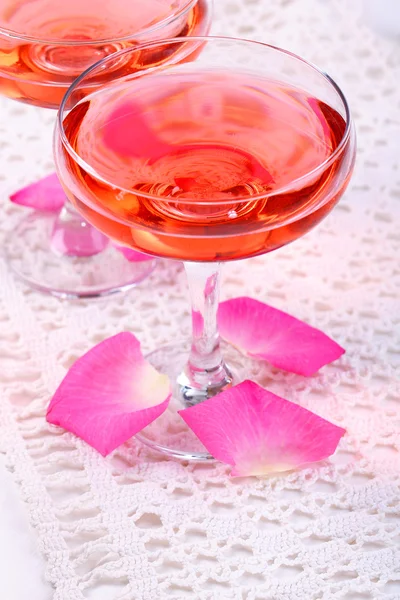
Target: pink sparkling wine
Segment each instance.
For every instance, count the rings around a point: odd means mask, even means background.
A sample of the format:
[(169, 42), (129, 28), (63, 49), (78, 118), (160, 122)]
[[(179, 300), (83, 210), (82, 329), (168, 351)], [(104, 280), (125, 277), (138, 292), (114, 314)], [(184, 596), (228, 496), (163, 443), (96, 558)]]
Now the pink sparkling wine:
[[(45, 107), (58, 108), (64, 94), (75, 78), (97, 61), (117, 51), (140, 43), (172, 37), (183, 37), (191, 35), (206, 35), (210, 21), (209, 0), (16, 0), (5, 0), (0, 3), (0, 27), (31, 39), (19, 39), (0, 34), (0, 93), (14, 99)], [(154, 57), (154, 63), (158, 62), (160, 51), (160, 47)], [(147, 67), (152, 66), (150, 56), (147, 56)], [(170, 15), (177, 15), (172, 20)], [(126, 68), (126, 64), (118, 66)]]
[[(300, 89), (251, 75), (208, 70), (197, 72), (189, 65), (123, 82), (116, 80), (81, 102), (66, 116), (65, 127), (70, 144), (88, 166), (79, 166), (62, 147), (61, 174), (74, 202), (87, 219), (109, 236), (132, 248), (164, 257), (206, 261), (239, 259), (270, 251), (301, 236), (321, 220), (333, 207), (345, 189), (350, 175), (352, 156), (346, 148), (332, 161), (320, 168), (333, 154), (342, 140), (346, 126), (344, 119), (336, 110)], [(315, 169), (315, 176), (302, 180)]]

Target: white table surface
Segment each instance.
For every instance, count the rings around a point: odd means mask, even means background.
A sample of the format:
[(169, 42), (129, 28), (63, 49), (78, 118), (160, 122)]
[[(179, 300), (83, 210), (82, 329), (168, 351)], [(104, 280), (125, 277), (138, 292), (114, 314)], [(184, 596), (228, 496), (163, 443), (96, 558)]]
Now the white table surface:
[(25, 507), (18, 493), (18, 489), (12, 479), (4, 464), (4, 458), (0, 456), (0, 570), (1, 592), (3, 598), (9, 600), (48, 600), (52, 598), (53, 590), (44, 578), (45, 563), (36, 546), (36, 537), (29, 525)]

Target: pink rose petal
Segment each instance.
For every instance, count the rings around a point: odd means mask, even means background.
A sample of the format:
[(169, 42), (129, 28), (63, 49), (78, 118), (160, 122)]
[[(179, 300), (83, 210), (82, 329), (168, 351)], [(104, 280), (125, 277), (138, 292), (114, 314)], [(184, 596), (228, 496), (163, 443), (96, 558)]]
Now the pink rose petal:
[(13, 203), (24, 206), (47, 212), (57, 212), (62, 208), (66, 200), (65, 193), (55, 172), (23, 188), (12, 195), (10, 199)]
[(252, 298), (240, 297), (220, 303), (218, 314), (218, 320), (221, 337), (248, 355), (254, 357), (267, 360), (275, 367), (304, 376), (311, 376), (323, 366), (339, 358), (346, 351), (321, 331), (308, 325), (284, 312), (280, 311)]
[(128, 247), (122, 246), (115, 244), (113, 244), (115, 248), (123, 254), (128, 261), (133, 262), (143, 262), (147, 261), (154, 260), (154, 257), (134, 250)]
[(334, 453), (345, 430), (329, 422), (304, 408), (279, 397), (250, 381), (246, 381), (226, 391), (193, 407), (180, 411), (180, 415), (201, 441), (209, 452), (217, 459), (233, 466), (232, 475), (237, 476), (262, 475), (291, 470), (303, 465), (325, 459)]
[(161, 375), (146, 361), (141, 353), (139, 341), (132, 334), (124, 332), (107, 339), (96, 346), (75, 362), (61, 383), (50, 403), (47, 413), (47, 422), (58, 425), (80, 437), (105, 456), (148, 425), (166, 410), (169, 402), (170, 392), (169, 380), (165, 375)]

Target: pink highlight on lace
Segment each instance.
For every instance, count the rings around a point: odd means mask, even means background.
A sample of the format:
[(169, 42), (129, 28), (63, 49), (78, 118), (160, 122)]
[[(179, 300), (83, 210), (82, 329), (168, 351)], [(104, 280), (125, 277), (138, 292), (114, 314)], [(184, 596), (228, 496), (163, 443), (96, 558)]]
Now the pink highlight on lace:
[(235, 476), (263, 475), (292, 470), (301, 466), (326, 459), (334, 453), (341, 438), (345, 433), (344, 429), (335, 425), (304, 408), (277, 396), (251, 381), (246, 381), (193, 407), (180, 411), (180, 415), (201, 441), (209, 452), (218, 460), (233, 466), (231, 474)]
[(13, 203), (45, 212), (57, 212), (61, 210), (66, 200), (65, 193), (55, 172), (19, 190), (9, 197)]
[(343, 348), (321, 331), (308, 325), (284, 312), (269, 306), (257, 300), (246, 297), (239, 297), (221, 303), (218, 310), (218, 323), (221, 337), (249, 356), (266, 360), (279, 369), (305, 376), (310, 376), (317, 372), (321, 367), (336, 360), (345, 352)]
[(124, 332), (107, 339), (94, 347), (74, 363), (61, 383), (49, 405), (46, 418), (48, 422), (61, 427), (75, 434), (105, 456), (151, 423), (167, 409), (170, 396), (170, 385), (167, 377), (158, 373), (144, 358), (141, 352), (140, 343), (132, 333)]

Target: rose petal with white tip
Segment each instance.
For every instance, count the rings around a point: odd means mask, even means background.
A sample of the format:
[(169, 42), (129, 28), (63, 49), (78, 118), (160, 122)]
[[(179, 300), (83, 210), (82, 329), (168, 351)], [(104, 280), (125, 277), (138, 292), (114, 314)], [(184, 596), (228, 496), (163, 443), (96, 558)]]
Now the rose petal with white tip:
[(304, 408), (277, 396), (251, 381), (244, 382), (225, 391), (218, 395), (190, 408), (180, 411), (180, 415), (197, 436), (206, 448), (216, 459), (233, 466), (232, 476), (264, 475), (292, 470), (301, 466), (326, 459), (334, 453), (341, 438), (345, 433), (344, 429), (335, 425)]
[(81, 438), (105, 456), (151, 423), (167, 409), (170, 396), (170, 385), (167, 377), (157, 372), (144, 358), (141, 352), (140, 343), (131, 333), (124, 332), (107, 339), (90, 350), (71, 367), (53, 397), (47, 411), (47, 422), (60, 426)]

